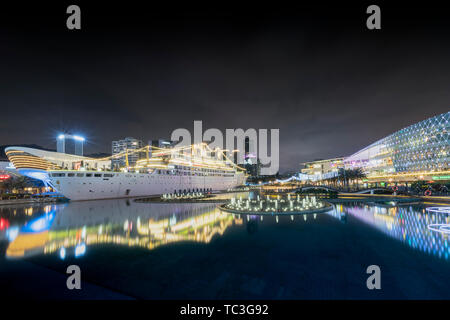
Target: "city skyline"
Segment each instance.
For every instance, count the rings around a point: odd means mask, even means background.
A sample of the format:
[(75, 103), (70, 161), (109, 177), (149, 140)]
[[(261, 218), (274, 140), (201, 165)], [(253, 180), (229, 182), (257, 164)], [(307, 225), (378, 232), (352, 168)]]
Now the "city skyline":
[[(115, 8), (102, 9), (82, 4), (83, 26), (79, 33), (67, 31), (64, 24), (55, 29), (65, 19), (64, 6), (54, 7), (40, 19), (31, 16), (26, 25), (11, 21), (18, 8), (11, 8), (11, 16), (3, 20), (3, 59), (0, 66), (6, 76), (1, 80), (0, 93), (6, 112), (0, 132), (2, 144), (35, 144), (54, 149), (56, 135), (65, 130), (86, 136), (85, 153), (110, 152), (111, 141), (130, 136), (146, 141), (159, 138), (169, 139), (172, 131), (178, 128), (192, 128), (194, 120), (202, 120), (207, 128), (280, 129), (280, 172), (297, 170), (302, 162), (348, 155), (402, 128), (447, 111), (450, 100), (447, 84), (450, 77), (449, 45), (444, 32), (448, 27), (441, 13), (428, 9), (418, 23), (419, 9), (409, 8), (408, 14), (394, 15), (400, 8), (383, 8), (383, 29), (372, 32), (365, 28), (365, 8), (361, 4), (345, 12), (338, 6), (299, 6), (294, 14), (284, 10), (265, 11), (248, 14), (247, 8), (234, 17), (230, 12), (216, 13), (205, 10), (196, 12), (182, 8), (177, 11), (160, 10), (146, 19), (134, 9), (125, 9), (123, 19), (108, 24), (108, 15), (118, 18), (122, 14)], [(408, 36), (397, 37), (405, 30), (413, 30)], [(58, 19), (55, 15), (61, 9), (63, 13)], [(137, 19), (126, 14), (137, 14)], [(27, 17), (30, 13), (20, 12)]]

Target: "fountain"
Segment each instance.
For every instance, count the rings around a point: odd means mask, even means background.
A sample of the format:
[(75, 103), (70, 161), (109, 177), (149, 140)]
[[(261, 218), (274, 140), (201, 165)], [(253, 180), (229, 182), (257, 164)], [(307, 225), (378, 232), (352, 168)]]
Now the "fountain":
[(258, 195), (256, 199), (252, 198), (242, 199), (242, 196), (238, 199), (232, 198), (227, 203), (220, 206), (219, 207), (222, 211), (241, 214), (287, 214), (291, 215), (294, 214), (317, 213), (324, 212), (332, 209), (332, 205), (322, 200), (318, 200), (315, 196), (301, 198), (297, 194), (297, 197), (293, 197), (289, 194), (286, 196), (281, 197), (278, 195), (273, 199), (267, 195), (266, 198), (262, 198)]

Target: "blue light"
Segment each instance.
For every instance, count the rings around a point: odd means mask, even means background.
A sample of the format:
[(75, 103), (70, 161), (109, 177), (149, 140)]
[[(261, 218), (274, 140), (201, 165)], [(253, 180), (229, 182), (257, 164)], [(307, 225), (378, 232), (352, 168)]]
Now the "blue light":
[(63, 260), (64, 260), (66, 255), (66, 251), (64, 247), (61, 247), (59, 253), (60, 258)]
[(17, 226), (13, 227), (11, 227), (6, 231), (6, 235), (9, 241), (10, 242), (14, 241), (17, 236), (19, 232), (19, 227)]
[(60, 140), (65, 138), (65, 135), (64, 134), (60, 134), (58, 137), (59, 140), (60, 138)]
[(86, 251), (86, 247), (85, 243), (80, 243), (82, 244), (78, 244), (75, 248), (75, 257), (78, 257), (84, 255)]
[(44, 231), (49, 229), (51, 226), (55, 216), (56, 215), (52, 212), (50, 213), (38, 218), (31, 221), (24, 226), (21, 231), (24, 232), (31, 232), (36, 233)]

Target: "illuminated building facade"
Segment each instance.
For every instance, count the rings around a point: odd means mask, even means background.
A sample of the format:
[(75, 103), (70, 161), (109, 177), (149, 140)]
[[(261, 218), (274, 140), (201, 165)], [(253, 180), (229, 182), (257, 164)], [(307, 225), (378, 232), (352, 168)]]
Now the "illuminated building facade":
[[(250, 142), (250, 138), (246, 136), (245, 140), (244, 161), (244, 167), (249, 175), (254, 177), (260, 175), (260, 162), (257, 156), (256, 150), (254, 150), (254, 146)], [(235, 154), (236, 158), (235, 163), (237, 163), (237, 153)]]
[(449, 164), (450, 142), (449, 138), (450, 122), (450, 111), (414, 124), (398, 131), (376, 142), (348, 157), (344, 159), (345, 167), (350, 169), (360, 167), (365, 171), (369, 182), (379, 182), (383, 181), (398, 182), (404, 182), (422, 180), (430, 180), (437, 181), (450, 180), (450, 168)]
[[(114, 141), (112, 141), (112, 156), (120, 153), (124, 153), (128, 150), (134, 150), (139, 149), (143, 147), (143, 141), (130, 137), (126, 137), (125, 139)], [(141, 154), (132, 152), (128, 154), (128, 163), (125, 155), (111, 159), (113, 168), (118, 168), (130, 166), (134, 166), (139, 159)]]
[(339, 169), (344, 167), (344, 161), (343, 163), (344, 158), (340, 157), (336, 158), (321, 160), (319, 160), (303, 163), (304, 167), (301, 171), (302, 174), (311, 175), (315, 175), (319, 176), (334, 172), (338, 172)]

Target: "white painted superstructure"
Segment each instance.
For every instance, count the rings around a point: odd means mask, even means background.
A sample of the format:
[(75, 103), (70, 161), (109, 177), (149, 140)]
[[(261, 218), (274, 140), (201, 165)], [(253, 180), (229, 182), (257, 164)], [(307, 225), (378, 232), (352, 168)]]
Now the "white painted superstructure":
[[(22, 174), (42, 180), (47, 185), (55, 189), (70, 200), (86, 200), (149, 196), (170, 193), (204, 192), (224, 190), (244, 184), (246, 179), (245, 172), (228, 160), (218, 157), (218, 152), (205, 151), (207, 147), (204, 143), (199, 145), (174, 149), (163, 149), (153, 152), (154, 156), (138, 160), (136, 166), (128, 166), (118, 171), (111, 170), (110, 163), (113, 157), (98, 159), (77, 156), (54, 152), (22, 147), (8, 147), (6, 152), (9, 159)], [(133, 150), (133, 152), (146, 153), (141, 150)]]
[(205, 176), (180, 175), (188, 170), (180, 170), (180, 172), (171, 172), (168, 170), (155, 170), (151, 173), (105, 172), (84, 172), (62, 171), (49, 171), (49, 177), (52, 184), (61, 193), (66, 197), (72, 200), (86, 200), (116, 198), (127, 197), (136, 197), (162, 194), (167, 193), (178, 193), (225, 190), (241, 185), (245, 182), (245, 173), (239, 172), (222, 176), (215, 175)]

